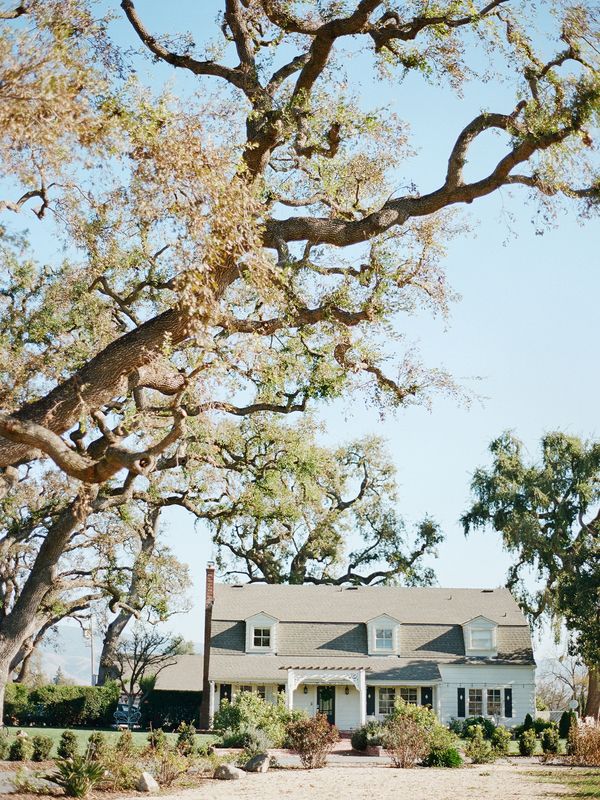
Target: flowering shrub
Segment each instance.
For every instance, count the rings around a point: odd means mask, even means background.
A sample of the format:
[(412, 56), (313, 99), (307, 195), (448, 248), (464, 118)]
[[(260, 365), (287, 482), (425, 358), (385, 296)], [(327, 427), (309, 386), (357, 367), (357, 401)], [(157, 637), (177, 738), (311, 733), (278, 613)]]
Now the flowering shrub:
[(287, 738), (291, 748), (298, 754), (305, 769), (321, 768), (325, 765), (327, 756), (333, 746), (339, 739), (339, 733), (337, 728), (329, 724), (325, 715), (317, 714), (314, 718), (306, 719), (300, 719), (290, 722), (287, 727)]

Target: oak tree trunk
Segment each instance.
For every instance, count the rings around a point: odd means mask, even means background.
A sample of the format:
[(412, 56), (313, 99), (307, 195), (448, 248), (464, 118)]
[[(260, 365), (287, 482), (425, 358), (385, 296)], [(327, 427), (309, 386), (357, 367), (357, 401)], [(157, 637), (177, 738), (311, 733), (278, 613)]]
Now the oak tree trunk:
[(594, 666), (589, 668), (588, 685), (588, 692), (586, 705), (584, 713), (584, 717), (591, 717), (595, 719), (600, 719), (600, 666)]
[(118, 646), (120, 638), (128, 623), (133, 616), (132, 612), (122, 610), (115, 619), (109, 625), (105, 634), (100, 658), (97, 685), (104, 685), (107, 681), (112, 680), (118, 677), (118, 668), (115, 656)]

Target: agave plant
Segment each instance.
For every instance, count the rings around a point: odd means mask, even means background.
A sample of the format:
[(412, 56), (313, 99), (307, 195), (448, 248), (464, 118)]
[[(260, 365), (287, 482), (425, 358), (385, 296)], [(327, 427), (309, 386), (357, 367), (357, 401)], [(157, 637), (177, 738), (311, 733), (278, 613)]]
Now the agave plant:
[(81, 798), (86, 796), (96, 784), (100, 782), (104, 776), (104, 768), (101, 763), (92, 760), (87, 756), (76, 755), (71, 758), (56, 760), (57, 771), (52, 778), (54, 782), (62, 788), (67, 796)]

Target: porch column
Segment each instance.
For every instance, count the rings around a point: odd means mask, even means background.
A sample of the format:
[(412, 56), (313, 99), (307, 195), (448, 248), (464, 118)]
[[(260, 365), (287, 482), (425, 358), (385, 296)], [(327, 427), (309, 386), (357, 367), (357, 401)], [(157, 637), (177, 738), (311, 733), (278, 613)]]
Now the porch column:
[(213, 721), (215, 708), (215, 681), (209, 681), (208, 686), (209, 686), (208, 711), (208, 724), (209, 728), (212, 728)]
[(366, 674), (364, 669), (361, 669), (359, 675), (359, 693), (360, 715), (360, 725), (362, 726), (366, 724)]
[(289, 711), (293, 710), (293, 704), (294, 680), (294, 670), (288, 670), (287, 673), (286, 700), (286, 706)]

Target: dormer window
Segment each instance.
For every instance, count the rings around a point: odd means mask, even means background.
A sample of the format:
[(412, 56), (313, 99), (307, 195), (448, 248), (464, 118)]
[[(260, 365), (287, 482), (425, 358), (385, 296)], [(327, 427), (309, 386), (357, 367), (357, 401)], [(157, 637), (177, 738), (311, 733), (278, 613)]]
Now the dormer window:
[(271, 628), (261, 627), (253, 627), (253, 646), (257, 648), (270, 648), (271, 644)]
[(472, 657), (485, 657), (489, 658), (497, 656), (497, 623), (483, 616), (480, 616), (463, 623), (463, 628), (465, 648), (465, 655)]
[(261, 612), (250, 617), (245, 620), (246, 628), (246, 653), (268, 654), (271, 655), (277, 653), (277, 619), (263, 612)]
[(398, 620), (385, 614), (384, 614), (367, 622), (368, 648), (369, 655), (396, 655), (399, 651), (399, 636), (400, 624)]
[(383, 651), (392, 651), (394, 648), (393, 636), (394, 632), (392, 628), (376, 628), (375, 633), (375, 649)]

